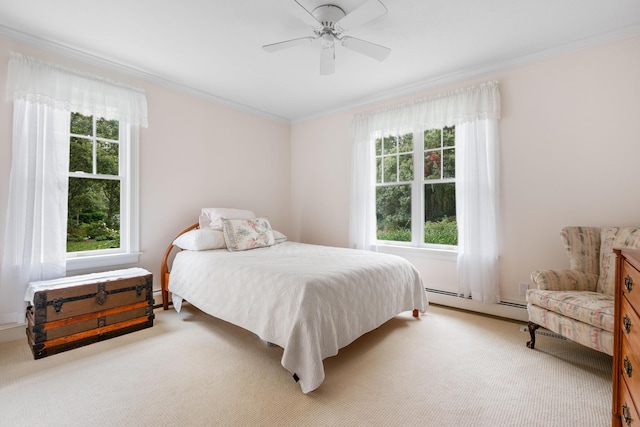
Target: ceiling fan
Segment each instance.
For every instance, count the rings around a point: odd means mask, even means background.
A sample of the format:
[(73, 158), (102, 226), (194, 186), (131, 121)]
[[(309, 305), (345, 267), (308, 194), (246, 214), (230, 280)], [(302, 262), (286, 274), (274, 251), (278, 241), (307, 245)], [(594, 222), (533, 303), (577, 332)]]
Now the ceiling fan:
[(386, 7), (378, 0), (369, 0), (347, 15), (342, 8), (334, 4), (327, 4), (321, 5), (310, 11), (304, 8), (298, 1), (294, 0), (295, 5), (291, 5), (291, 11), (306, 24), (310, 26), (315, 36), (303, 37), (262, 46), (266, 51), (272, 52), (319, 40), (321, 41), (320, 74), (326, 75), (335, 73), (335, 45), (337, 41), (345, 47), (380, 61), (384, 60), (389, 54), (392, 49), (360, 39), (344, 35), (343, 33), (366, 23), (387, 13)]

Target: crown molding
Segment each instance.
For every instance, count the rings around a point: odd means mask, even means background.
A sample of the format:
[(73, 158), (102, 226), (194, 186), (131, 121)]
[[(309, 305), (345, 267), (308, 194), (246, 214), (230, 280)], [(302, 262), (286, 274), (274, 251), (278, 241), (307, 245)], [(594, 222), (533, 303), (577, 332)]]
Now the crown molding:
[(463, 70), (410, 84), (387, 91), (381, 92), (374, 96), (366, 97), (320, 113), (308, 116), (291, 119), (291, 125), (298, 124), (351, 110), (366, 108), (378, 103), (395, 99), (432, 89), (462, 82), (496, 72), (511, 69), (591, 48), (604, 44), (640, 35), (640, 24), (622, 28), (618, 30), (579, 40), (549, 49), (495, 63)]
[(549, 49), (495, 63), (463, 70), (410, 84), (356, 100), (317, 114), (293, 118), (286, 118), (244, 105), (165, 78), (144, 70), (96, 55), (4, 26), (0, 24), (0, 34), (36, 48), (64, 56), (91, 65), (126, 75), (179, 92), (216, 103), (237, 110), (286, 124), (291, 125), (321, 118), (350, 110), (365, 108), (377, 103), (476, 78), (495, 72), (522, 66), (601, 45), (640, 34), (640, 24), (626, 27), (596, 36), (575, 41)]
[(238, 103), (180, 83), (167, 79), (145, 70), (102, 57), (56, 42), (22, 32), (0, 24), (0, 34), (35, 48), (59, 55), (90, 65), (125, 75), (172, 90), (209, 101), (240, 111), (283, 123), (290, 124), (290, 120), (249, 106)]

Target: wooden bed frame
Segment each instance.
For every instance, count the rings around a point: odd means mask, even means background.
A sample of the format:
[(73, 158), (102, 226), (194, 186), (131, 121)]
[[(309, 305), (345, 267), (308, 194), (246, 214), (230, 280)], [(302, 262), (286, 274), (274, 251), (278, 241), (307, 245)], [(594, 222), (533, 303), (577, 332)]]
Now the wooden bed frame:
[(199, 227), (199, 222), (190, 226), (182, 231), (172, 239), (164, 254), (161, 265), (161, 272), (160, 272), (163, 307), (164, 311), (169, 309), (169, 292), (168, 288), (169, 278), (170, 274), (168, 264), (168, 259), (174, 248), (173, 243), (177, 238), (187, 232)]
[[(171, 240), (171, 242), (167, 248), (163, 257), (161, 267), (161, 272), (160, 272), (163, 307), (164, 311), (169, 309), (169, 293), (168, 286), (170, 274), (168, 263), (168, 259), (174, 248), (173, 243), (177, 238), (187, 232), (199, 227), (199, 222), (190, 226), (183, 230)], [(413, 317), (419, 318), (419, 309), (414, 309), (412, 313)]]

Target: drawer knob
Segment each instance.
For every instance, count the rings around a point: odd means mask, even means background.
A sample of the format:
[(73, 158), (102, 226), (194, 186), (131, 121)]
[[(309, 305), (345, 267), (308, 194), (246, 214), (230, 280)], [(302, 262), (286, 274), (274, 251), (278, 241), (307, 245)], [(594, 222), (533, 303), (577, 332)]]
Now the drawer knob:
[(628, 357), (629, 356), (625, 356), (625, 358), (623, 362), (624, 368), (625, 374), (626, 372), (627, 377), (631, 378), (632, 376), (632, 366), (631, 362)]
[(633, 280), (628, 274), (624, 279), (624, 285), (628, 293), (632, 291), (633, 284)]
[(626, 425), (629, 426), (631, 426), (631, 421), (632, 421), (629, 408), (625, 402), (622, 406), (622, 415)]
[(631, 331), (631, 321), (629, 317), (625, 314), (622, 319), (623, 324), (623, 328), (628, 335)]

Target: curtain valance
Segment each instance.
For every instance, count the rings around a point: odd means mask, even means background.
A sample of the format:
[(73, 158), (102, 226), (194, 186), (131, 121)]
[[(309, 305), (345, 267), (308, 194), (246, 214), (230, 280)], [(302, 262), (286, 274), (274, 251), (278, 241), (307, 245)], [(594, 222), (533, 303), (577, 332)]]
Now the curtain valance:
[(148, 126), (146, 95), (143, 90), (139, 89), (97, 76), (69, 69), (17, 53), (11, 52), (9, 61), (7, 85), (7, 100), (24, 100), (31, 103), (45, 105), (61, 110), (80, 113), (84, 115), (93, 115), (110, 120), (118, 120), (133, 125), (144, 127)]
[(353, 126), (353, 135), (356, 143), (366, 143), (374, 132), (396, 130), (401, 129), (438, 128), (460, 124), (482, 119), (496, 120), (500, 118), (500, 96), (497, 82), (493, 81), (470, 87), (461, 89), (433, 97), (423, 98), (389, 107), (377, 111), (359, 114), (354, 117)]

